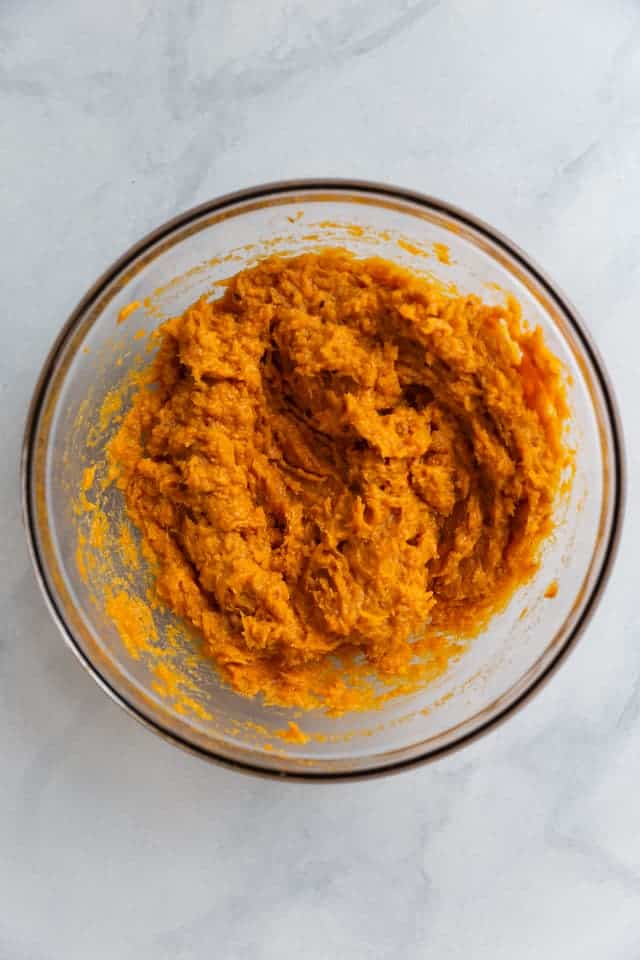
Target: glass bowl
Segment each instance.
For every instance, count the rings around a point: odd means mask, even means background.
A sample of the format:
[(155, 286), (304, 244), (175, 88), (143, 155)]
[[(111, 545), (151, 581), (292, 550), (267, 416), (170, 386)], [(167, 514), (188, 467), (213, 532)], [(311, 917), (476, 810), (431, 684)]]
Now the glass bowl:
[[(52, 613), (68, 644), (103, 689), (132, 715), (166, 738), (207, 758), (248, 771), (307, 779), (337, 779), (387, 773), (438, 757), (465, 744), (512, 714), (556, 669), (580, 636), (600, 597), (613, 561), (621, 526), (624, 490), (622, 437), (611, 386), (581, 320), (563, 295), (516, 246), (473, 216), (427, 196), (372, 183), (325, 180), (269, 184), (222, 197), (176, 217), (131, 248), (92, 287), (69, 318), (48, 356), (34, 395), (26, 429), (22, 469), (24, 515), (35, 571)], [(496, 303), (512, 292), (520, 301), (526, 322), (542, 327), (547, 343), (567, 368), (572, 419), (570, 439), (578, 452), (571, 494), (558, 506), (558, 527), (543, 551), (539, 572), (441, 677), (416, 693), (390, 700), (381, 710), (332, 718), (318, 711), (302, 714), (241, 697), (220, 683), (210, 660), (198, 654), (198, 641), (162, 610), (151, 610), (155, 646), (143, 655), (124, 641), (104, 608), (105, 580), (99, 561), (108, 552), (116, 580), (123, 562), (107, 537), (123, 519), (123, 499), (112, 487), (104, 493), (108, 528), (106, 542), (83, 527), (91, 510), (92, 464), (103, 472), (105, 445), (119, 423), (118, 403), (108, 401), (133, 371), (150, 360), (146, 335), (164, 317), (176, 314), (222, 279), (268, 253), (294, 254), (320, 245), (345, 246), (358, 255), (378, 254)], [(143, 568), (128, 586), (145, 604), (151, 574)], [(164, 648), (172, 658), (174, 683), (157, 668)], [(293, 741), (282, 737), (293, 719), (305, 734)], [(134, 300), (142, 304), (119, 324), (122, 309)], [(559, 587), (553, 600), (544, 596), (553, 581)]]

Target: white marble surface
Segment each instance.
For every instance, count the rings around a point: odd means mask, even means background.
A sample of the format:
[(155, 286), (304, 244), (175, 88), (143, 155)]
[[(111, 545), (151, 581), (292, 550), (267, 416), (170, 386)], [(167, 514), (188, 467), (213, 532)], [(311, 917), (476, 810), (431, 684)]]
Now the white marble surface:
[[(640, 667), (638, 476), (640, 444), (640, 4), (635, 0), (322, 0), (191, 0), (185, 3), (153, 0), (4, 0), (0, 5), (1, 548), (0, 727), (0, 958), (6, 960), (185, 960), (193, 958), (465, 958), (503, 960), (552, 957), (634, 960), (640, 955)], [(58, 327), (90, 282), (125, 247), (175, 212), (222, 192), (265, 180), (308, 175), (344, 175), (386, 180), (430, 192), (474, 211), (513, 237), (553, 275), (581, 309), (603, 352), (619, 393), (627, 433), (631, 490), (621, 555), (604, 602), (573, 657), (541, 695), (499, 731), (453, 758), (395, 778), (353, 785), (306, 786), (254, 780), (208, 766), (162, 743), (109, 702), (64, 648), (33, 582), (19, 521), (17, 463), (23, 419), (38, 368)]]

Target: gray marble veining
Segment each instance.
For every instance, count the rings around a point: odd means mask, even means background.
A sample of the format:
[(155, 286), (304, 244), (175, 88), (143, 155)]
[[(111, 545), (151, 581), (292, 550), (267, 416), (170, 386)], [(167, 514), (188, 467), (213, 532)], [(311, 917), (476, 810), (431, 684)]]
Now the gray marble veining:
[[(519, 960), (549, 956), (635, 960), (640, 954), (640, 618), (636, 601), (640, 548), (638, 509), (640, 362), (640, 4), (635, 0), (502, 3), (498, 0), (252, 0), (203, 2), (5, 0), (0, 6), (0, 272), (3, 301), (0, 364), (0, 583), (0, 750), (0, 957), (4, 960), (186, 960), (190, 958), (460, 958)], [(631, 488), (622, 552), (605, 600), (570, 662), (530, 706), (492, 736), (434, 766), (383, 781), (333, 787), (258, 782), (207, 766), (153, 738), (108, 702), (64, 648), (31, 576), (18, 513), (17, 464), (23, 418), (40, 363), (61, 323), (95, 276), (130, 243), (177, 211), (221, 192), (266, 180), (315, 174), (388, 180), (441, 196), (488, 219), (527, 249), (570, 294), (592, 330), (615, 382), (626, 424)]]

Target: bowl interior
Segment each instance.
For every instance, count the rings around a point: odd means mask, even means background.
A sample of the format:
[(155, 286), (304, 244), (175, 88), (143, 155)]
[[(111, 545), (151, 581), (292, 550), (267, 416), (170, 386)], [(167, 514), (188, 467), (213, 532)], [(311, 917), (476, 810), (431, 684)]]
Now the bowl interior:
[[(587, 613), (605, 569), (616, 520), (618, 485), (615, 442), (608, 397), (597, 363), (565, 304), (507, 243), (463, 215), (422, 200), (362, 187), (298, 185), (230, 198), (180, 218), (125, 256), (85, 299), (49, 361), (36, 403), (27, 452), (27, 505), (38, 569), (50, 600), (70, 642), (100, 680), (121, 702), (161, 731), (201, 752), (259, 769), (303, 775), (343, 775), (377, 771), (437, 753), (463, 741), (505, 713), (544, 676), (568, 646)], [(558, 504), (558, 527), (543, 552), (539, 573), (442, 676), (419, 693), (389, 701), (382, 710), (331, 718), (319, 712), (301, 715), (240, 697), (221, 685), (210, 662), (198, 653), (198, 640), (164, 611), (152, 610), (137, 626), (151, 638), (146, 650), (134, 647), (112, 623), (106, 597), (124, 594), (139, 614), (152, 578), (145, 562), (134, 575), (124, 560), (122, 544), (123, 502), (117, 490), (100, 488), (106, 472), (105, 449), (133, 389), (135, 371), (150, 361), (153, 342), (147, 335), (164, 318), (180, 312), (201, 294), (214, 295), (216, 283), (268, 253), (293, 254), (323, 245), (344, 246), (358, 255), (378, 255), (426, 273), (464, 293), (473, 292), (493, 303), (512, 293), (520, 300), (527, 323), (541, 326), (548, 344), (566, 367), (572, 419), (569, 439), (576, 449), (575, 474), (570, 494)], [(287, 742), (279, 734), (293, 718), (309, 738), (304, 744)], [(135, 300), (141, 305), (119, 324), (121, 309)], [(544, 598), (545, 590), (554, 579), (559, 589), (554, 599)], [(96, 511), (106, 518), (98, 530)]]

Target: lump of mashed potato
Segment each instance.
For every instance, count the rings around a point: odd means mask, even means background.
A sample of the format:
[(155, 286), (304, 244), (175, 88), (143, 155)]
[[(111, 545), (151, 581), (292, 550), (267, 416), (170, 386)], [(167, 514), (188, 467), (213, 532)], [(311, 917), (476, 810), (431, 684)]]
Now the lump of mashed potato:
[(157, 594), (175, 613), (196, 627), (224, 679), (238, 692), (282, 705), (338, 711), (373, 705), (372, 689), (361, 677), (374, 677), (398, 690), (442, 671), (463, 638), (474, 635), (536, 569), (541, 542), (552, 529), (554, 503), (569, 456), (562, 438), (567, 411), (560, 364), (546, 348), (540, 331), (523, 327), (516, 302), (490, 307), (475, 296), (449, 297), (427, 280), (380, 259), (359, 260), (339, 249), (287, 259), (271, 257), (229, 279), (222, 298), (199, 301), (160, 327), (160, 347), (148, 378), (109, 449), (130, 517), (157, 563)]

